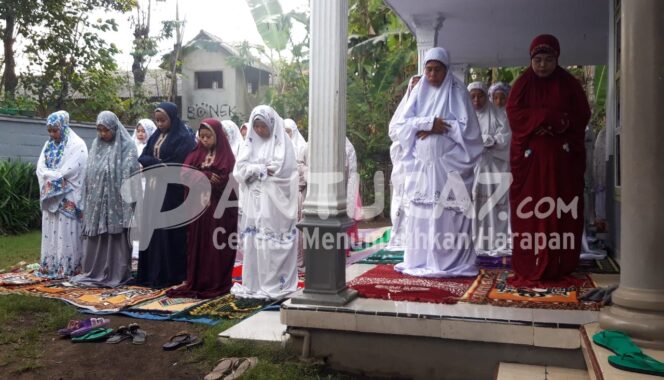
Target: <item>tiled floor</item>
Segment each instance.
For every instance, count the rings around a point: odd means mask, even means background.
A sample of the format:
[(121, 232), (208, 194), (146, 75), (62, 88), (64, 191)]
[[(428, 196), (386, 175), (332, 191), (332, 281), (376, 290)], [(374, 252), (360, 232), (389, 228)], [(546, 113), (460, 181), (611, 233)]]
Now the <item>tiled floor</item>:
[(581, 370), (556, 367), (550, 367), (509, 363), (500, 363), (499, 369), (495, 380), (583, 380), (590, 379), (586, 371)]
[(277, 311), (262, 311), (233, 326), (233, 327), (220, 333), (219, 337), (224, 338), (262, 341), (273, 342), (281, 342), (282, 336), (286, 329), (285, 325), (281, 324), (280, 319), (280, 313)]

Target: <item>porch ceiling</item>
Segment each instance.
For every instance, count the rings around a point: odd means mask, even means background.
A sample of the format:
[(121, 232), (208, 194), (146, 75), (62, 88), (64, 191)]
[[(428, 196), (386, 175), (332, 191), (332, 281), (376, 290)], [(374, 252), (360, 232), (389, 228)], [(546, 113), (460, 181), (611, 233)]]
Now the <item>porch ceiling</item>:
[(473, 66), (524, 66), (528, 64), (528, 47), (533, 37), (542, 33), (548, 33), (557, 36), (561, 45), (560, 63), (564, 65), (585, 65), (606, 64), (608, 59), (609, 31), (609, 0), (429, 0), (384, 0), (407, 25), (413, 33), (417, 35), (416, 19), (426, 19), (438, 14), (444, 19), (438, 34), (438, 45), (449, 49), (454, 64), (469, 64)]

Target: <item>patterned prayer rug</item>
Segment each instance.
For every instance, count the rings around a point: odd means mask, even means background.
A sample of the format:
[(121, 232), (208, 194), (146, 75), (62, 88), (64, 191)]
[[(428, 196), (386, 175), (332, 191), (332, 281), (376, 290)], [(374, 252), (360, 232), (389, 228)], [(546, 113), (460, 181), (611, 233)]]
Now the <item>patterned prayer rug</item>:
[(602, 260), (580, 260), (578, 265), (576, 271), (581, 272), (589, 273), (608, 274), (620, 274), (620, 268), (618, 264), (614, 259), (607, 255), (606, 258)]
[(78, 307), (86, 309), (92, 312), (117, 312), (122, 309), (162, 295), (166, 289), (161, 290), (132, 286), (128, 286), (110, 289), (108, 288), (83, 288), (68, 286), (61, 282), (54, 282), (46, 284), (41, 284), (33, 285), (24, 289), (21, 293), (26, 294), (59, 299)]
[(400, 301), (409, 301), (452, 304), (456, 303), (460, 297), (464, 295), (475, 279), (474, 277), (443, 278), (427, 278), (405, 275), (395, 271), (393, 265), (379, 265), (360, 276), (349, 282), (348, 286), (356, 290), (361, 297), (385, 299)]
[(168, 314), (177, 313), (188, 309), (208, 301), (204, 299), (186, 298), (171, 298), (165, 295), (142, 302), (128, 308), (127, 311), (144, 312), (148, 312), (162, 314)]
[(0, 286), (19, 286), (36, 284), (42, 282), (49, 280), (44, 277), (40, 277), (36, 275), (31, 271), (22, 271), (20, 272), (12, 272), (4, 273), (0, 274)]
[(403, 262), (404, 252), (402, 251), (388, 251), (384, 249), (379, 251), (360, 261), (358, 263), (367, 264), (397, 264)]
[(230, 294), (211, 300), (210, 300), (183, 313), (184, 317), (219, 319), (239, 319), (244, 318), (266, 306), (270, 301), (258, 299), (240, 299)]
[(514, 287), (508, 283), (508, 279), (514, 274), (510, 271), (506, 270), (481, 270), (479, 275), (461, 300), (465, 302), (481, 304), (490, 304), (496, 306), (528, 308), (558, 309), (569, 310), (600, 310), (600, 303), (579, 301), (579, 297), (593, 289), (595, 285), (591, 277), (583, 273), (572, 275), (579, 280), (580, 286), (539, 288), (533, 287)]

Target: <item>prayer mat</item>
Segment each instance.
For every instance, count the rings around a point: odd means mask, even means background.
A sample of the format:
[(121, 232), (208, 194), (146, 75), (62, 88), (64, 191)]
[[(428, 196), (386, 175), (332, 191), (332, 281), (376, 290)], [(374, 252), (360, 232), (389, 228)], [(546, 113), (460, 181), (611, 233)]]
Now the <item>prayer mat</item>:
[(539, 288), (535, 287), (515, 287), (509, 284), (508, 279), (514, 274), (509, 270), (481, 270), (480, 274), (460, 301), (481, 304), (490, 304), (495, 306), (508, 307), (553, 309), (572, 310), (597, 310), (601, 307), (600, 303), (579, 301), (579, 297), (593, 289), (595, 285), (591, 277), (583, 273), (572, 275), (579, 280), (580, 286)]
[(186, 298), (171, 298), (163, 294), (162, 296), (139, 303), (128, 308), (127, 311), (138, 312), (148, 312), (160, 314), (169, 314), (181, 312), (190, 308), (194, 307), (207, 301), (206, 299)]
[(388, 251), (384, 249), (379, 251), (360, 261), (358, 263), (367, 264), (397, 264), (403, 262), (404, 252), (402, 251)]
[(21, 271), (17, 272), (11, 272), (0, 274), (0, 287), (11, 286), (19, 286), (30, 285), (40, 283), (48, 280), (47, 278), (38, 276), (32, 271)]
[(456, 303), (465, 293), (474, 281), (476, 277), (436, 278), (430, 278), (410, 276), (395, 271), (393, 265), (379, 265), (348, 283), (349, 287), (356, 290), (360, 297), (385, 299), (397, 301), (408, 301), (451, 304)]
[(114, 288), (82, 288), (70, 286), (65, 286), (61, 281), (49, 284), (41, 285), (34, 285), (26, 289), (23, 293), (50, 298), (60, 299), (73, 305), (94, 312), (117, 312), (122, 309), (162, 295), (166, 290), (153, 289), (133, 286), (129, 286)]
[(620, 268), (618, 264), (614, 259), (607, 255), (606, 258), (602, 260), (580, 260), (578, 265), (576, 271), (581, 272), (587, 273), (608, 274), (620, 274)]
[[(235, 283), (242, 283), (242, 265), (237, 265), (233, 268), (232, 275), (232, 281)], [(298, 281), (297, 288), (299, 289), (304, 288), (304, 272), (300, 273), (299, 271), (298, 273)]]
[(233, 319), (242, 319), (257, 311), (261, 310), (264, 306), (268, 305), (271, 301), (259, 299), (252, 299), (236, 298), (233, 294), (228, 294), (206, 302), (188, 310), (180, 315), (186, 318)]
[(511, 269), (511, 265), (512, 257), (510, 256), (497, 257), (485, 256), (477, 256), (476, 261), (476, 265), (481, 269)]
[(360, 229), (358, 232), (359, 240), (353, 243), (352, 244), (352, 250), (355, 251), (365, 249), (377, 245), (390, 243), (389, 242), (391, 234), (391, 227), (387, 226), (388, 227), (384, 227), (372, 229)]

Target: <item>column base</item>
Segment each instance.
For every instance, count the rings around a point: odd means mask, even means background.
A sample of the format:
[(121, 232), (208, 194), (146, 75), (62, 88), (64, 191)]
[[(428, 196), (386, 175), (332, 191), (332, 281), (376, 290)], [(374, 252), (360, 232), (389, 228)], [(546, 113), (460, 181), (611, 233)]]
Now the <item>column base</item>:
[(601, 329), (621, 331), (630, 336), (635, 343), (641, 347), (657, 349), (664, 349), (664, 292), (660, 291), (646, 290), (620, 287), (612, 294), (613, 304), (610, 308), (605, 308), (600, 314), (599, 320)]
[(357, 296), (356, 292), (346, 287), (346, 251), (350, 247), (347, 230), (355, 223), (345, 215), (322, 219), (317, 216), (305, 215), (304, 219), (298, 225), (303, 234), (303, 238), (305, 258), (305, 286), (303, 290), (297, 293), (290, 299), (293, 304), (310, 304), (330, 306), (342, 306), (349, 302)]

